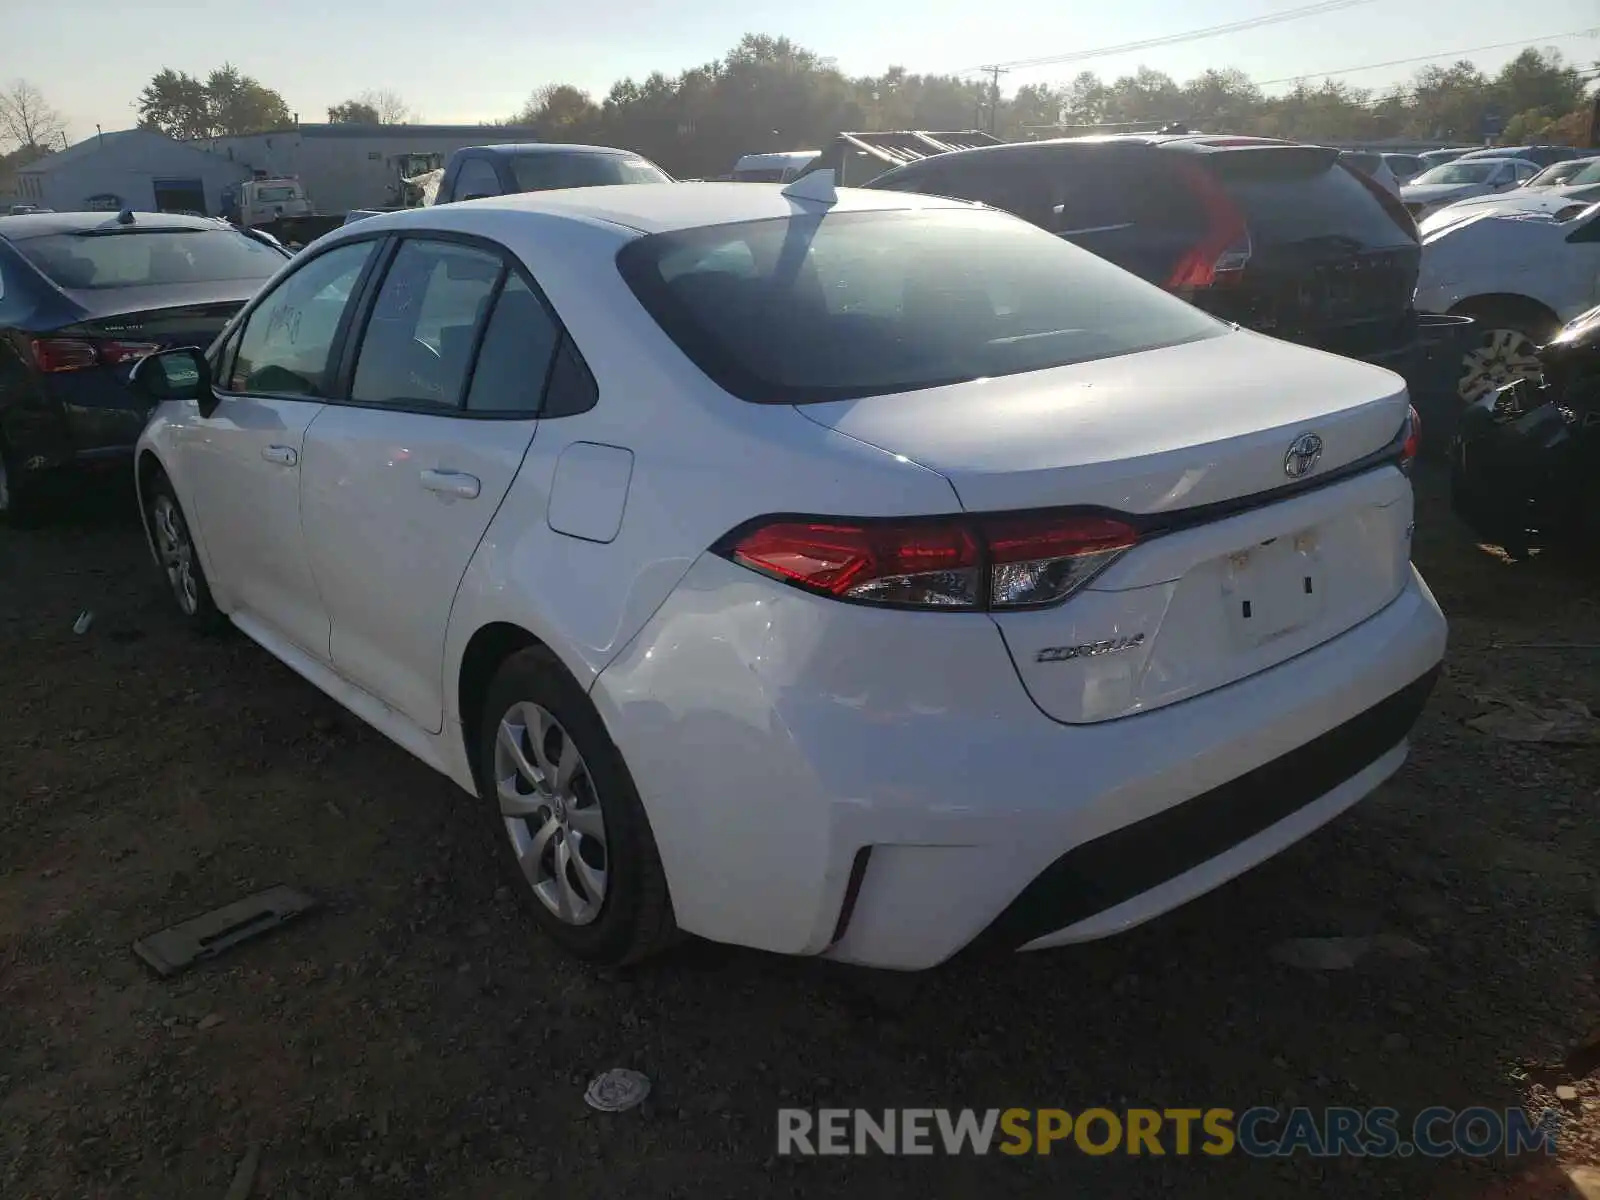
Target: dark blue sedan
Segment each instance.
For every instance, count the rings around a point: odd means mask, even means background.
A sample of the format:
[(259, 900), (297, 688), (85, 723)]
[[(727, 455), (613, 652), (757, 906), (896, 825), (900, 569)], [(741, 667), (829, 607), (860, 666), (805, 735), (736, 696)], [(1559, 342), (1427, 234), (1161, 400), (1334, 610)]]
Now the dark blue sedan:
[(281, 247), (213, 219), (167, 214), (85, 212), (0, 216), (0, 514), (20, 524), (44, 516), (46, 484), (66, 468), (126, 462), (147, 419), (149, 406), (128, 387), (128, 374), (136, 360), (163, 347), (209, 344), (228, 320), (289, 257)]

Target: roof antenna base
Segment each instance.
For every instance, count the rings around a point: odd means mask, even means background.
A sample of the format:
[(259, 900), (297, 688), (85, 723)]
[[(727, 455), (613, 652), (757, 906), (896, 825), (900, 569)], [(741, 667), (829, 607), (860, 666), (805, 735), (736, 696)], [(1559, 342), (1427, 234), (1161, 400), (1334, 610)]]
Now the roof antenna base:
[(804, 174), (782, 189), (782, 195), (793, 200), (832, 205), (838, 201), (835, 184), (835, 173), (832, 169), (824, 168)]

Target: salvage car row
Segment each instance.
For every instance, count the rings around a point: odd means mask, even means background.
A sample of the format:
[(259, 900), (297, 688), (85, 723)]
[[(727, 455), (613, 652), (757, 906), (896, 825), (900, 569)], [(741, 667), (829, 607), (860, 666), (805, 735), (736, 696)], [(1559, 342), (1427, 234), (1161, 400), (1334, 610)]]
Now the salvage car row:
[[(1427, 376), (1427, 338), (1411, 299), (1429, 252), (1395, 198), (1318, 149), (1258, 139), (1171, 135), (990, 148), (942, 155), (849, 191), (821, 170), (780, 185), (641, 183), (501, 196), (374, 216), (331, 232), (295, 257), (202, 218), (46, 214), (0, 221), (7, 349), (5, 436), (133, 422), (137, 492), (149, 539), (183, 619), (202, 629), (230, 623), (474, 798), (534, 923), (582, 958), (628, 962), (690, 935), (905, 970), (931, 966), (968, 947), (1041, 948), (1117, 933), (1217, 886), (1333, 819), (1397, 769), (1444, 652), (1445, 620), (1409, 560), (1419, 422), (1401, 375)], [(9, 455), (15, 482), (49, 452)]]

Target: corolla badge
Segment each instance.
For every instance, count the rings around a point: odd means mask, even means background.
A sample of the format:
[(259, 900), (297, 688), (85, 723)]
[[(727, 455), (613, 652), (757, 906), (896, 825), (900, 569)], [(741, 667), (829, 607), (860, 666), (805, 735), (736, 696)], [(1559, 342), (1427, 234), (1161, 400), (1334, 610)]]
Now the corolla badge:
[(1320, 460), (1323, 450), (1323, 442), (1318, 434), (1309, 432), (1301, 435), (1292, 442), (1285, 455), (1283, 465), (1285, 475), (1291, 479), (1300, 479), (1310, 474)]
[(1116, 653), (1142, 646), (1146, 640), (1146, 636), (1142, 631), (1133, 635), (1076, 645), (1047, 647), (1037, 652), (1035, 661), (1041, 663), (1061, 662)]

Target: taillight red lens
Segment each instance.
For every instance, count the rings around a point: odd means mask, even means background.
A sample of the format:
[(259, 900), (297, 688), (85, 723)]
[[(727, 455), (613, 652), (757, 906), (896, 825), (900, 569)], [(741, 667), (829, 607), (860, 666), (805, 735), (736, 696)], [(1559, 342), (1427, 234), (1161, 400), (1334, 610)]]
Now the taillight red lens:
[(1056, 603), (1070, 596), (1138, 541), (1137, 531), (1125, 522), (1095, 515), (1038, 513), (969, 518), (871, 522), (780, 520), (758, 526), (734, 538), (720, 553), (742, 565), (820, 594), (867, 603), (952, 610), (1012, 609)]
[(135, 361), (161, 349), (157, 344), (95, 339), (69, 338), (36, 338), (31, 341), (31, 352), (39, 370), (49, 373), (75, 371), (102, 365), (118, 365)]
[(51, 373), (84, 369), (98, 365), (98, 358), (95, 346), (86, 340), (48, 338), (31, 341), (31, 349), (35, 363), (41, 371)]
[(1409, 408), (1404, 440), (1402, 450), (1402, 464), (1408, 466), (1415, 460), (1420, 450), (1421, 423), (1419, 414), (1414, 406)]
[(1251, 258), (1253, 247), (1243, 214), (1223, 187), (1203, 167), (1183, 162), (1179, 172), (1205, 213), (1206, 230), (1199, 241), (1181, 256), (1166, 280), (1165, 287), (1180, 294), (1236, 282)]

